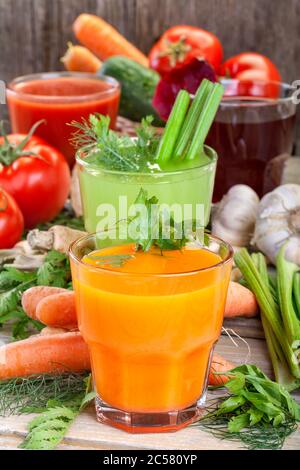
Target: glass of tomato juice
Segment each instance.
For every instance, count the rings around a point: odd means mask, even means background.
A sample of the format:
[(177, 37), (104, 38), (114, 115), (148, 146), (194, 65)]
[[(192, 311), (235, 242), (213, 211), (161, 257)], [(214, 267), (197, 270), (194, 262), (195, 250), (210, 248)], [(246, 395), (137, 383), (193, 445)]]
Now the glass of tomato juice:
[(53, 72), (28, 75), (17, 78), (8, 84), (7, 91), (7, 99), (13, 133), (28, 133), (34, 124), (41, 120), (45, 121), (36, 129), (35, 134), (43, 138), (49, 143), (61, 151), (71, 166), (75, 163), (75, 151), (69, 140), (76, 129), (68, 125), (71, 121), (81, 122), (83, 118), (87, 120), (90, 114), (97, 113), (108, 115), (111, 120), (111, 127), (114, 128), (118, 111), (120, 96), (120, 85), (114, 78), (79, 72)]
[(75, 241), (70, 248), (70, 254), (73, 284), (75, 292), (79, 328), (89, 348), (91, 359), (93, 378), (97, 395), (96, 402), (97, 417), (99, 421), (133, 433), (175, 431), (198, 419), (205, 401), (209, 370), (214, 346), (220, 334), (232, 263), (232, 248), (221, 240), (211, 236), (205, 238), (205, 245), (189, 245), (180, 250), (169, 250), (161, 252), (158, 248), (151, 248), (149, 252), (135, 251), (134, 244), (126, 242), (122, 245), (106, 246), (107, 240), (94, 233)]

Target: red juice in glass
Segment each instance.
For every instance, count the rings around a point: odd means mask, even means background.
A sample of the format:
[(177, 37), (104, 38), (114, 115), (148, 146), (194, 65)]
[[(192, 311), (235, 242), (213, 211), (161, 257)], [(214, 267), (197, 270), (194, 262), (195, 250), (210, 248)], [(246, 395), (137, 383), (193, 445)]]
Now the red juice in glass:
[(75, 160), (75, 154), (74, 147), (70, 144), (70, 139), (75, 129), (67, 125), (72, 121), (80, 122), (83, 118), (88, 119), (90, 114), (97, 113), (108, 115), (111, 120), (111, 128), (115, 126), (120, 96), (120, 88), (118, 82), (112, 78), (106, 77), (98, 77), (92, 74), (62, 72), (55, 73), (36, 74), (18, 78), (10, 83), (7, 90), (7, 99), (12, 127), (12, 131), (18, 133), (27, 133), (37, 121), (44, 120), (46, 121), (37, 128), (35, 134), (41, 137), (61, 151), (71, 166)]
[(206, 143), (214, 148), (219, 156), (215, 183), (214, 200), (218, 201), (234, 184), (246, 184), (253, 188), (260, 197), (274, 188), (271, 173), (275, 158), (285, 153), (291, 154), (293, 145), (293, 133), (295, 124), (296, 106), (292, 99), (293, 88), (286, 84), (265, 82), (251, 82), (251, 86), (241, 86), (241, 82), (234, 80), (224, 80), (225, 96), (222, 101), (207, 139)]

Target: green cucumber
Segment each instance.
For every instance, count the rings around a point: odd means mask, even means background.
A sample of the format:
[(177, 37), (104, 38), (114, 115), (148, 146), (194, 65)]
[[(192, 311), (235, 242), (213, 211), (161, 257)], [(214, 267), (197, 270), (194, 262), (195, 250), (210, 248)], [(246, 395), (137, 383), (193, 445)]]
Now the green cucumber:
[(121, 95), (119, 112), (121, 116), (125, 117), (134, 121), (139, 121), (148, 115), (152, 115), (154, 118), (153, 124), (159, 126), (164, 125), (152, 105), (152, 101), (156, 86), (160, 78), (156, 72), (128, 58), (121, 56), (113, 56), (105, 61), (102, 65), (100, 71), (100, 75), (110, 76), (116, 79), (121, 84)]

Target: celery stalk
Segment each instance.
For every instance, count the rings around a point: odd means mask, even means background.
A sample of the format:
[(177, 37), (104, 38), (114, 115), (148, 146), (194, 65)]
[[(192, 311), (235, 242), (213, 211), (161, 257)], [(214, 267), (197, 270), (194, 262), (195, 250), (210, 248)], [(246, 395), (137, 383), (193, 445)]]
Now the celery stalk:
[[(293, 278), (295, 273), (300, 270), (296, 264), (290, 262), (285, 259), (285, 246), (282, 246), (280, 249), (276, 259), (277, 275), (278, 295), (285, 332), (290, 343), (293, 349), (297, 349), (298, 342), (300, 341), (300, 323), (293, 306), (292, 297)], [(297, 347), (293, 347), (294, 343)]]
[(210, 128), (214, 119), (222, 97), (224, 92), (223, 86), (217, 83), (213, 85), (212, 89), (208, 95), (203, 106), (198, 122), (195, 129), (195, 133), (188, 150), (186, 157), (188, 160), (192, 160), (200, 155), (203, 146), (206, 138)]
[(298, 272), (294, 274), (293, 283), (293, 293), (295, 304), (295, 309), (297, 316), (300, 322), (300, 272), (299, 274)]
[(265, 257), (262, 253), (252, 253), (251, 257), (259, 273), (263, 280), (263, 281), (270, 291), (275, 302), (278, 306), (278, 302), (276, 288), (274, 284), (274, 282), (270, 277), (268, 272), (267, 265)]
[[(284, 386), (290, 391), (298, 387), (299, 383), (292, 375), (290, 371), (283, 352), (282, 348), (273, 332), (272, 328), (264, 315), (262, 315), (261, 318), (267, 345), (275, 376), (277, 382)], [(262, 280), (269, 289), (269, 290), (275, 300), (276, 293), (270, 279), (265, 258), (262, 253), (253, 253), (251, 257), (260, 275)]]
[(197, 124), (199, 118), (204, 104), (206, 100), (208, 95), (211, 91), (213, 87), (213, 83), (206, 79), (204, 79), (198, 89), (196, 93), (185, 120), (179, 135), (176, 145), (174, 153), (174, 158), (180, 159), (184, 157), (187, 147), (193, 137), (193, 133)]
[(269, 282), (265, 283), (265, 275), (261, 276), (251, 257), (246, 249), (241, 249), (234, 257), (236, 264), (241, 271), (249, 287), (255, 295), (261, 310), (261, 316), (265, 317), (271, 327), (276, 338), (282, 349), (291, 372), (296, 378), (300, 378), (300, 373), (299, 360), (293, 350), (284, 332), (284, 326), (281, 317), (279, 307), (272, 294), (269, 288)]
[(168, 161), (172, 156), (176, 143), (178, 137), (188, 109), (190, 102), (190, 97), (189, 93), (185, 90), (181, 90), (178, 94), (170, 115), (167, 122), (164, 133), (162, 137), (157, 151), (156, 159), (160, 165)]
[(263, 327), (267, 345), (275, 376), (276, 382), (282, 385), (289, 391), (291, 391), (299, 387), (299, 380), (295, 379), (291, 373), (283, 353), (282, 349), (273, 332), (271, 327), (264, 316), (262, 315), (261, 319)]

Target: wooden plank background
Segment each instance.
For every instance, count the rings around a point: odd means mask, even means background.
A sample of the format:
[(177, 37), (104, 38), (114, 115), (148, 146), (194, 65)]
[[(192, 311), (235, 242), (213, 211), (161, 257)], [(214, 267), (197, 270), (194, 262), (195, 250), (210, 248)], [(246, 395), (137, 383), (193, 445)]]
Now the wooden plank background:
[[(300, 50), (299, 32), (300, 28), (300, 0), (115, 0), (0, 0), (0, 79), (7, 81), (16, 76), (34, 72), (62, 69), (59, 59), (65, 51), (67, 41), (74, 40), (71, 28), (72, 23), (78, 14), (84, 11), (99, 14), (120, 30), (126, 37), (147, 52), (155, 40), (170, 25), (184, 23), (201, 26), (217, 34), (224, 46), (226, 57), (247, 50), (258, 51), (270, 57), (281, 70), (283, 80), (290, 82), (300, 78), (300, 68), (299, 64)], [(0, 112), (5, 112), (3, 105)], [(298, 133), (300, 142), (300, 129)]]

